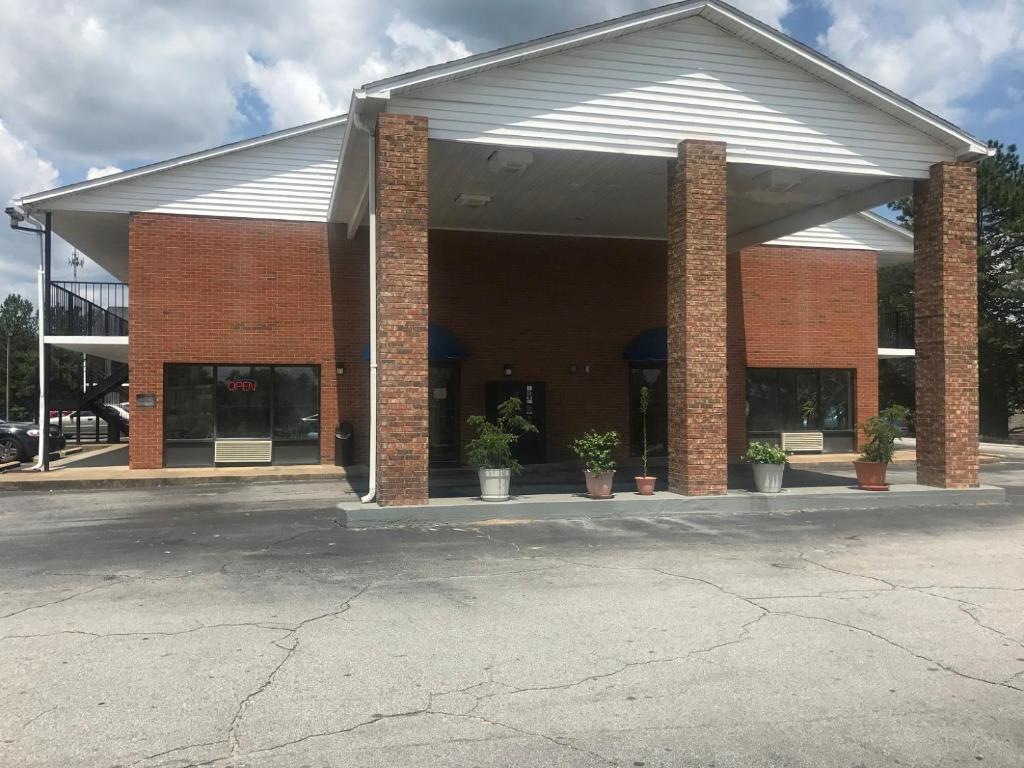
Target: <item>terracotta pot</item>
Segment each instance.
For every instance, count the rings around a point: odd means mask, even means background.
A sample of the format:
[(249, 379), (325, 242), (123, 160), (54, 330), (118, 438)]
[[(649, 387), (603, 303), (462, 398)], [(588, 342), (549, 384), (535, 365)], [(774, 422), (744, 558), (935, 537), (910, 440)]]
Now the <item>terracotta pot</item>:
[(887, 463), (883, 462), (853, 461), (856, 472), (859, 487), (864, 490), (877, 491), (889, 491), (889, 486), (886, 482)]
[(653, 495), (656, 482), (656, 477), (642, 476), (636, 476), (635, 478), (638, 494), (648, 496)]
[(597, 474), (593, 474), (588, 470), (584, 470), (586, 480), (587, 494), (591, 499), (608, 499), (613, 497), (612, 486), (614, 471), (605, 472)]

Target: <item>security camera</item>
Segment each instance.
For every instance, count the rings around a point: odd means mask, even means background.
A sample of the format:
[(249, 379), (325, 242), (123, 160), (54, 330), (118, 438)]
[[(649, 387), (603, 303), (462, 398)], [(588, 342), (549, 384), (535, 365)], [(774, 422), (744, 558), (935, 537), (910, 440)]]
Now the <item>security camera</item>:
[(9, 216), (11, 228), (17, 228), (19, 224), (25, 221), (26, 217), (23, 211), (14, 206), (5, 207), (5, 213)]

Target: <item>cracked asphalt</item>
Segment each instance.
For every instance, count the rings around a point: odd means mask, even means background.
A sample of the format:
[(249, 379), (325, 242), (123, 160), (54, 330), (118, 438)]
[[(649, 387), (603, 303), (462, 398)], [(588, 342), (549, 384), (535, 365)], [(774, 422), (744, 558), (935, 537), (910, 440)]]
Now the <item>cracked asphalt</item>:
[(6, 495), (0, 503), (0, 765), (129, 767), (552, 766), (1014, 766), (1024, 765), (1024, 463), (986, 467), (986, 479), (1009, 487), (1008, 506), (766, 515), (714, 515), (345, 529), (336, 520), (336, 484), (226, 486)]

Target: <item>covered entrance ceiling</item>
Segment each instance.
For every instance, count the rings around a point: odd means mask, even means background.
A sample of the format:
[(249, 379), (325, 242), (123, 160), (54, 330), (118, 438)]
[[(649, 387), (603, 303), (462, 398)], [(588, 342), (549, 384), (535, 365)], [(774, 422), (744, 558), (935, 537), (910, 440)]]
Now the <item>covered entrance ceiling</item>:
[[(513, 151), (491, 145), (434, 140), (430, 141), (430, 226), (436, 228), (584, 236), (660, 239), (666, 238), (668, 168), (671, 161), (658, 157), (577, 150), (539, 149), (514, 149), (514, 157), (526, 160), (526, 168), (513, 172), (501, 162), (503, 152), (513, 156)], [(728, 164), (728, 232), (732, 247), (745, 247), (835, 219), (858, 210), (881, 204), (909, 191), (909, 182), (857, 175), (737, 163)]]

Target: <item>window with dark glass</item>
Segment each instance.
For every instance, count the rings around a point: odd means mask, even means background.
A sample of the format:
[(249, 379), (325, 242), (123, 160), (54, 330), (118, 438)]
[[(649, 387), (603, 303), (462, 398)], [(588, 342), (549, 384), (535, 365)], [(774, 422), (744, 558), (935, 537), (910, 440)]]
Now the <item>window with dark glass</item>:
[(238, 364), (212, 365), (170, 364), (165, 367), (164, 413), (165, 431), (165, 463), (169, 466), (210, 465), (213, 461), (213, 441), (219, 439), (273, 439), (273, 463), (316, 463), (320, 461), (319, 366), (258, 366)]
[(270, 410), (272, 390), (271, 369), (267, 367), (241, 366), (217, 366), (216, 422), (218, 438), (269, 438), (271, 434), (271, 415)]
[(763, 369), (747, 369), (747, 432), (751, 439), (761, 439), (792, 431), (820, 431), (826, 433), (826, 445), (832, 445), (839, 449), (852, 442), (854, 435), (854, 371), (848, 370)]
[(280, 366), (273, 369), (273, 390), (274, 394), (273, 417), (273, 436), (275, 440), (318, 440), (320, 431), (319, 418), (319, 378), (317, 368), (309, 366)]
[(631, 365), (629, 370), (630, 426), (630, 455), (638, 456), (642, 454), (643, 430), (643, 417), (640, 407), (640, 395), (642, 387), (647, 386), (650, 394), (650, 402), (647, 415), (648, 456), (663, 456), (667, 454), (667, 387), (666, 368), (664, 364), (646, 363)]
[(197, 440), (212, 439), (214, 435), (214, 368), (210, 366), (176, 365), (168, 367), (164, 391), (165, 438), (171, 440)]

